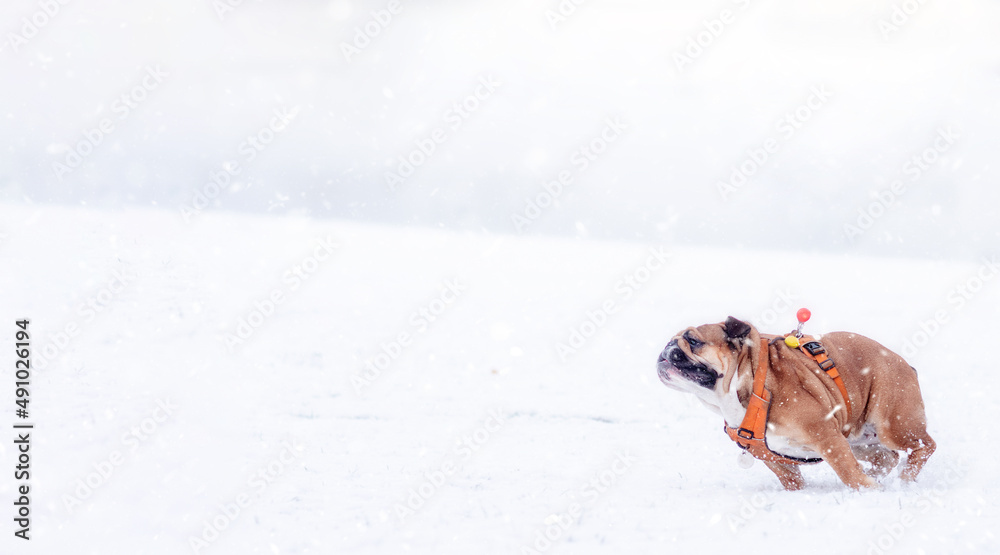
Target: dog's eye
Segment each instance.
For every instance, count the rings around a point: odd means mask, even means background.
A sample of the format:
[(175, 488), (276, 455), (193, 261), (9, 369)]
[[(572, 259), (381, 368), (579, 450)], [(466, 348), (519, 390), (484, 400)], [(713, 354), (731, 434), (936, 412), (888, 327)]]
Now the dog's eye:
[(694, 338), (689, 335), (685, 335), (685, 338), (691, 348), (693, 349), (697, 348), (702, 345), (702, 342)]

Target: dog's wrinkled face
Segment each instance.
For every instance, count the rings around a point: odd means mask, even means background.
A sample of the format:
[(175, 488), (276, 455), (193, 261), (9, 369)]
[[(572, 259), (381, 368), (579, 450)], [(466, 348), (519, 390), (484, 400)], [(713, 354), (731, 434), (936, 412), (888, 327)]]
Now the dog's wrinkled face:
[(721, 324), (709, 324), (688, 328), (674, 336), (659, 355), (657, 367), (660, 379), (667, 386), (680, 391), (694, 393), (700, 397), (717, 396), (727, 391), (730, 382), (736, 373), (740, 353), (751, 330), (750, 325), (731, 317)]

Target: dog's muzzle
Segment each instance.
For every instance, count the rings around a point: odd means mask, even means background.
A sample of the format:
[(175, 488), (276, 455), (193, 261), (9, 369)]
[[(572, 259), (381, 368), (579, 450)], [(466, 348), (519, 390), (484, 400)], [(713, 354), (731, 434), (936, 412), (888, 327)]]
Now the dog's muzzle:
[(661, 381), (669, 387), (676, 388), (676, 380), (671, 377), (671, 373), (705, 388), (712, 389), (721, 375), (706, 366), (691, 360), (683, 350), (677, 345), (677, 340), (673, 339), (666, 346), (659, 356), (657, 365), (658, 375)]
[(687, 361), (687, 357), (677, 345), (677, 339), (672, 339), (659, 354), (657, 365), (658, 375), (660, 379), (665, 385), (672, 386), (669, 382), (671, 381), (669, 370), (673, 369), (677, 370), (676, 365), (681, 364)]

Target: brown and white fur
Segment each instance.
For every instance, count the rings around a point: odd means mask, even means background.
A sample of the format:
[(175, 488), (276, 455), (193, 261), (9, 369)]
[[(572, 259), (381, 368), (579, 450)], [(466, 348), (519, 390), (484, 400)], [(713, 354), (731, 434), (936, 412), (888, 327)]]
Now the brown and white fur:
[[(758, 358), (762, 355), (761, 338), (768, 340), (769, 369), (765, 386), (772, 396), (766, 438), (768, 447), (779, 454), (801, 458), (820, 457), (830, 464), (842, 481), (853, 489), (870, 488), (898, 464), (900, 450), (909, 452), (900, 476), (904, 481), (913, 481), (936, 447), (926, 430), (926, 418), (916, 372), (902, 357), (869, 338), (854, 333), (836, 332), (817, 337), (836, 364), (850, 397), (852, 413), (849, 420), (838, 388), (811, 358), (772, 335), (761, 334), (751, 325), (731, 317), (724, 322), (688, 328), (675, 335), (660, 354), (657, 371), (662, 382), (672, 389), (694, 394), (700, 401), (723, 416), (728, 426), (739, 426), (746, 411)], [(787, 490), (800, 490), (805, 484), (797, 465), (765, 462)], [(871, 463), (870, 476), (862, 470), (858, 459)]]

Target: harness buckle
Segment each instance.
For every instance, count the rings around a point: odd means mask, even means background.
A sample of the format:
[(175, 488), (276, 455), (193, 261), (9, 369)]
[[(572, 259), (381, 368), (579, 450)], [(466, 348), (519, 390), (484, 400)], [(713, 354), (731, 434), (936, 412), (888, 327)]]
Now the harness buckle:
[[(738, 429), (737, 434), (740, 437), (744, 439), (750, 440), (754, 439), (754, 431), (742, 427)], [(744, 434), (745, 431), (747, 435)]]
[(831, 359), (828, 358), (818, 365), (824, 372), (828, 372), (835, 367), (835, 362)]
[(822, 354), (826, 352), (825, 348), (818, 342), (814, 341), (805, 343), (801, 346), (808, 351), (810, 355), (815, 356)]

